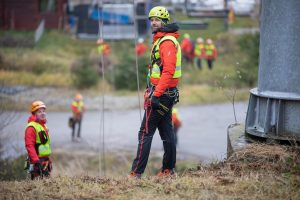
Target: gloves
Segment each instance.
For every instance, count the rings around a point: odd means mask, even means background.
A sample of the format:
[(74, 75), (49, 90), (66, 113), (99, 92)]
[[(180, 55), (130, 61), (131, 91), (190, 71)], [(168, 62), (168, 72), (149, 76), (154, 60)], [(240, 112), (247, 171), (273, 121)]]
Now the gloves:
[(152, 109), (159, 109), (160, 106), (159, 97), (153, 96), (151, 98), (151, 105)]
[(35, 169), (39, 171), (40, 172), (43, 168), (41, 161), (39, 161), (35, 163)]

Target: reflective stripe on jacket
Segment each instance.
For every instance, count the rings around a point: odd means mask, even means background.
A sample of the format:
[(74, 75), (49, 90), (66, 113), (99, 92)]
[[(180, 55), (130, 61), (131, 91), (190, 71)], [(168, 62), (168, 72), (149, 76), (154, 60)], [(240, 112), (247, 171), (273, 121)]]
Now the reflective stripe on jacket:
[(166, 35), (168, 36), (161, 37), (163, 38), (157, 40), (153, 45), (151, 53), (151, 61), (152, 65), (149, 71), (149, 76), (153, 78), (157, 78), (159, 79), (161, 77), (162, 69), (161, 63), (159, 51), (159, 47), (162, 42), (166, 40), (171, 40), (175, 45), (177, 49), (176, 58), (176, 67), (174, 75), (173, 73), (173, 78), (177, 78), (181, 77), (181, 50), (180, 45), (174, 36)]
[(196, 44), (194, 52), (195, 56), (199, 57), (200, 58), (205, 58), (205, 48), (204, 44)]
[(209, 45), (205, 45), (205, 53), (207, 58), (210, 59), (215, 59), (217, 55), (216, 48), (213, 44)]
[(72, 104), (72, 108), (73, 112), (79, 113), (78, 112), (80, 113), (83, 112), (84, 106), (84, 105), (83, 101), (73, 101)]
[(48, 130), (45, 130), (43, 127), (43, 126), (36, 122), (32, 121), (33, 122), (28, 123), (27, 127), (32, 127), (35, 129), (36, 137), (36, 148), (38, 156), (40, 157), (44, 156), (48, 156), (52, 153), (50, 139), (49, 135), (47, 133)]

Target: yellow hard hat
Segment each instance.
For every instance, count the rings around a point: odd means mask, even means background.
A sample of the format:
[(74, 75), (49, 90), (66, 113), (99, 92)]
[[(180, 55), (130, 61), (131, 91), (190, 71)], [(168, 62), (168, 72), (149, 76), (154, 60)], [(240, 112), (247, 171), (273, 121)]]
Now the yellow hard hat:
[(165, 7), (159, 6), (155, 6), (157, 7), (154, 7), (150, 10), (148, 18), (150, 19), (152, 17), (157, 17), (161, 19), (164, 19), (168, 21), (170, 20), (170, 16), (168, 11)]
[(36, 111), (41, 108), (45, 108), (46, 110), (46, 104), (45, 106), (44, 102), (37, 100), (39, 101), (36, 101), (32, 102), (31, 107), (31, 111), (32, 113)]
[(79, 93), (78, 92), (75, 96), (75, 100), (82, 100), (83, 98), (81, 94)]
[(190, 39), (190, 35), (187, 33), (185, 33), (183, 37), (186, 38)]

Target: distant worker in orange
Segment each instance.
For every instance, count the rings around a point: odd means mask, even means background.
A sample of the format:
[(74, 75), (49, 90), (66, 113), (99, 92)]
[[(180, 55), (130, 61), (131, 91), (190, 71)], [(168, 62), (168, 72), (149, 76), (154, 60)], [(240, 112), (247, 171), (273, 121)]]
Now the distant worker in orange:
[(235, 20), (235, 16), (233, 7), (231, 6), (229, 10), (228, 17), (228, 22), (229, 24), (233, 24)]
[(198, 69), (202, 69), (202, 60), (206, 58), (205, 53), (205, 47), (203, 38), (199, 37), (198, 37), (196, 41), (196, 43), (194, 51), (195, 58), (195, 62), (198, 68)]
[(31, 110), (30, 108), (31, 115), (28, 119), (28, 123), (25, 132), (25, 146), (28, 154), (28, 158), (24, 169), (30, 173), (32, 181), (37, 177), (41, 177), (41, 178), (50, 176), (52, 169), (52, 165), (51, 161), (49, 157), (52, 153), (48, 127), (46, 125), (47, 120), (46, 117), (46, 105), (41, 101), (34, 101), (31, 105)]
[(100, 76), (103, 72), (103, 70), (110, 69), (114, 66), (111, 65), (111, 62), (109, 56), (111, 52), (111, 48), (109, 44), (104, 41), (105, 40), (101, 39), (102, 38), (98, 39), (96, 43), (97, 45), (97, 49), (98, 53), (100, 56), (98, 58), (98, 63), (99, 67), (98, 72)]
[(144, 55), (145, 55), (145, 52), (146, 54), (148, 48), (146, 44), (145, 45), (144, 40), (143, 38), (139, 38), (138, 41), (138, 42), (136, 46), (135, 51), (138, 57), (140, 57)]
[(102, 39), (98, 39), (96, 43), (98, 47), (97, 48), (99, 54), (101, 55), (103, 54), (105, 56), (109, 56), (111, 52), (111, 48), (109, 44), (107, 43)]
[(77, 138), (80, 138), (81, 136), (80, 131), (81, 133), (81, 124), (83, 116), (83, 112), (85, 111), (83, 99), (82, 95), (79, 93), (77, 93), (74, 98), (72, 103), (71, 107), (73, 114), (71, 125), (72, 131), (72, 141), (76, 141), (75, 136), (75, 131), (77, 125)]
[(175, 143), (177, 147), (178, 141), (178, 134), (177, 134), (179, 129), (182, 125), (182, 123), (180, 119), (179, 114), (177, 109), (173, 107), (172, 112), (172, 120), (174, 135)]
[(183, 60), (188, 63), (192, 63), (193, 62), (194, 52), (193, 43), (191, 39), (189, 34), (187, 33), (185, 33), (184, 36), (183, 40), (182, 40), (180, 45), (181, 47), (182, 52)]
[(214, 62), (217, 56), (217, 50), (214, 44), (213, 43), (212, 39), (208, 38), (206, 41), (205, 49), (205, 53), (208, 67), (210, 70), (213, 68), (213, 60)]

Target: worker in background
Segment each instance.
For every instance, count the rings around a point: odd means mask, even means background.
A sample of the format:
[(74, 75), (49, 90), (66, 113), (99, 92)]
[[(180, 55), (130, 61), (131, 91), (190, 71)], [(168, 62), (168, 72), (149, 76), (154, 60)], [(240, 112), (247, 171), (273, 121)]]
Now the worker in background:
[(96, 43), (97, 45), (97, 50), (99, 55), (98, 60), (98, 65), (99, 67), (98, 72), (100, 76), (103, 72), (103, 70), (106, 71), (104, 70), (112, 69), (113, 67), (112, 63), (109, 57), (111, 52), (111, 48), (109, 44), (104, 41), (105, 40), (101, 39), (102, 38), (98, 39)]
[(98, 52), (100, 55), (109, 56), (111, 52), (111, 48), (109, 44), (103, 41), (105, 40), (102, 39), (98, 39), (96, 43), (97, 44), (97, 48)]
[(182, 123), (179, 116), (178, 109), (177, 109), (173, 107), (172, 112), (172, 121), (174, 134), (175, 138), (174, 137), (175, 141), (176, 147), (178, 143), (178, 134), (177, 134), (179, 129), (182, 125)]
[[(72, 130), (72, 141), (77, 141), (81, 136), (81, 124), (83, 116), (83, 113), (85, 109), (84, 106), (83, 98), (81, 94), (79, 93), (77, 93), (74, 98), (72, 102), (71, 109), (73, 113), (73, 121), (71, 126)], [(75, 132), (77, 126), (77, 139), (75, 136)]]
[(148, 48), (144, 42), (144, 39), (143, 38), (139, 38), (138, 41), (137, 45), (136, 46), (135, 51), (138, 57), (140, 57), (144, 55), (145, 55), (145, 52), (146, 54)]
[(213, 43), (212, 39), (208, 38), (206, 41), (205, 50), (205, 52), (207, 63), (209, 69), (212, 70), (213, 66), (213, 62), (214, 62), (217, 56), (217, 50), (214, 44)]
[(182, 54), (184, 62), (191, 63), (193, 62), (194, 52), (193, 42), (192, 41), (189, 34), (187, 33), (185, 33), (183, 37), (183, 40), (182, 40), (180, 45), (182, 50)]
[(231, 6), (229, 10), (228, 17), (228, 21), (229, 25), (233, 24), (235, 20), (235, 16), (233, 7)]
[(28, 155), (28, 159), (27, 159), (25, 168), (30, 174), (32, 180), (38, 177), (49, 177), (52, 170), (52, 165), (51, 161), (49, 157), (52, 154), (51, 145), (49, 134), (49, 130), (46, 125), (47, 120), (46, 117), (46, 105), (41, 101), (34, 101), (31, 105), (31, 115), (28, 119), (28, 123), (25, 132), (25, 145)]
[(195, 60), (196, 66), (197, 64), (198, 69), (202, 69), (202, 60), (206, 58), (205, 53), (205, 47), (203, 38), (199, 37), (198, 37), (196, 41), (196, 44), (194, 50)]
[(163, 143), (164, 153), (161, 170), (157, 174), (158, 177), (172, 176), (175, 175), (174, 169), (176, 162), (176, 149), (172, 124), (172, 108), (175, 103), (179, 101), (179, 95), (177, 87), (181, 73), (181, 52), (180, 45), (177, 40), (179, 36), (178, 27), (176, 23), (169, 23), (170, 19), (168, 10), (164, 7), (160, 6), (156, 6), (151, 9), (149, 13), (149, 18), (153, 35), (153, 43), (151, 52), (151, 63), (148, 74), (149, 82), (148, 87), (144, 95), (144, 105), (145, 111), (138, 136), (139, 140), (136, 157), (133, 162), (130, 175), (132, 177), (140, 178), (146, 167), (150, 152), (152, 139), (157, 128)]

